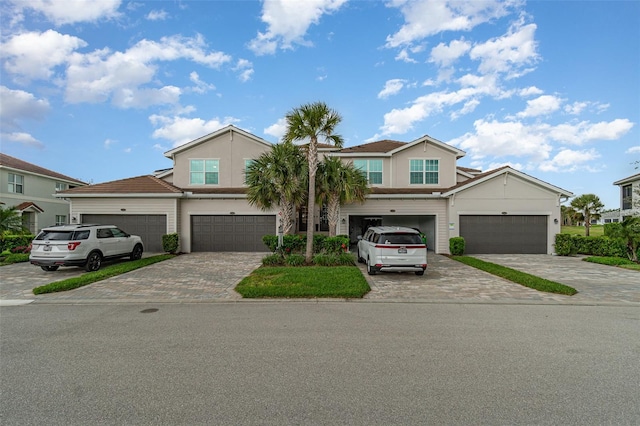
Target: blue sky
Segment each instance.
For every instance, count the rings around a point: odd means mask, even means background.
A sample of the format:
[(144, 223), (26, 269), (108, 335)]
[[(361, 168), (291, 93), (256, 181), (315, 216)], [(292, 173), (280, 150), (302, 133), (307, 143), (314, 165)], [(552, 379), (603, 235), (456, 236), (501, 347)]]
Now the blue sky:
[(612, 182), (639, 172), (632, 163), (640, 159), (640, 1), (621, 1), (386, 1), (307, 0), (295, 1), (227, 1), (5, 0), (0, 4), (1, 34), (0, 116), (2, 152), (93, 184), (145, 174), (172, 166), (162, 153), (231, 123), (269, 141), (277, 142), (284, 131), (283, 116), (291, 109), (307, 102), (324, 101), (344, 117), (338, 129), (349, 146), (385, 139), (409, 142), (425, 134), (467, 151), (459, 165), (485, 171), (506, 164), (576, 194), (596, 193), (609, 209), (619, 206), (619, 192)]

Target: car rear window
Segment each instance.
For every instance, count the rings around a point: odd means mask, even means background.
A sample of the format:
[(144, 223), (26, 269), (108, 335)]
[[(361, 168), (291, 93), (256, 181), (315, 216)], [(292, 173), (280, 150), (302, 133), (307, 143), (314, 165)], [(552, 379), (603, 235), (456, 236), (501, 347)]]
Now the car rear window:
[(379, 243), (386, 244), (423, 244), (422, 240), (418, 234), (408, 233), (388, 233), (380, 236)]
[(44, 230), (34, 239), (38, 240), (53, 241), (67, 241), (71, 239), (73, 231)]

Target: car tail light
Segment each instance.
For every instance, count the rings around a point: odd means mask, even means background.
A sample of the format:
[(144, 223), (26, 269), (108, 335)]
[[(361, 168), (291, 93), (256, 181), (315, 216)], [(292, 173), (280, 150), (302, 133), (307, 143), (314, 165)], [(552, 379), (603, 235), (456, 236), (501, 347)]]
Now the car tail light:
[(77, 241), (79, 242), (69, 242), (67, 246), (68, 250), (71, 251), (75, 250), (81, 243), (81, 242)]

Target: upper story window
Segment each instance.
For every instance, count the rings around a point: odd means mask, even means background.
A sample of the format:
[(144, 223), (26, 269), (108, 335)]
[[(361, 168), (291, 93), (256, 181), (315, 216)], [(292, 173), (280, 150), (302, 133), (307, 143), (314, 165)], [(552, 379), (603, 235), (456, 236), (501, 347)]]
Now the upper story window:
[(58, 191), (63, 191), (67, 189), (68, 189), (68, 185), (66, 183), (60, 182), (56, 182), (55, 185), (55, 190)]
[(67, 224), (66, 215), (56, 215), (55, 218), (55, 225), (58, 226)]
[(190, 185), (215, 185), (219, 184), (219, 159), (199, 159), (197, 160), (190, 160)]
[(244, 171), (243, 169), (244, 175), (244, 182), (246, 185), (246, 173), (249, 168), (254, 162), (256, 160), (250, 159), (245, 159), (244, 162)]
[(630, 184), (622, 187), (622, 209), (624, 210), (628, 210), (632, 208), (632, 185)]
[(439, 184), (439, 160), (435, 159), (410, 159), (410, 184)]
[(15, 193), (24, 194), (24, 176), (11, 173), (8, 174), (8, 193)]
[(368, 183), (374, 185), (378, 184), (378, 185), (382, 184), (383, 179), (382, 159), (358, 160), (353, 161), (354, 166), (359, 169), (363, 171), (367, 175)]

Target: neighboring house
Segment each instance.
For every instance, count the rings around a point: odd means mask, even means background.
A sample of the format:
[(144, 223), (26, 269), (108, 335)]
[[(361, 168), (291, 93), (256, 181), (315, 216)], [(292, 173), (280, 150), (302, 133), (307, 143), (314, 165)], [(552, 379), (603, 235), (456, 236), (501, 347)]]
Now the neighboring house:
[[(552, 253), (555, 234), (560, 232), (560, 204), (574, 194), (506, 166), (487, 172), (457, 166), (457, 161), (465, 155), (462, 150), (425, 136), (409, 143), (387, 140), (341, 149), (326, 145), (319, 146), (319, 155), (337, 156), (366, 172), (372, 190), (365, 203), (342, 206), (338, 233), (349, 235), (353, 243), (371, 225), (390, 225), (417, 227), (426, 235), (429, 248), (441, 253), (449, 253), (449, 237), (464, 236), (468, 253)], [(72, 220), (87, 222), (110, 222), (122, 227), (129, 232), (143, 236), (147, 251), (161, 251), (161, 234), (177, 232), (180, 236), (181, 251), (266, 251), (261, 236), (276, 233), (278, 228), (278, 210), (263, 211), (247, 203), (244, 170), (251, 161), (270, 149), (273, 144), (234, 126), (229, 126), (164, 153), (174, 163), (172, 168), (159, 171), (155, 174), (71, 189), (57, 195), (70, 199)], [(328, 229), (323, 207), (309, 216), (302, 205), (298, 210), (296, 232), (303, 232), (310, 223), (319, 232)]]
[(601, 213), (599, 218), (591, 221), (592, 224), (597, 224), (599, 225), (611, 223), (616, 223), (621, 221), (621, 216), (619, 208), (618, 210), (614, 210), (608, 211)]
[(620, 221), (626, 217), (636, 215), (640, 215), (640, 174), (636, 174), (612, 183), (620, 187), (620, 203), (621, 207), (620, 214)]
[(56, 192), (87, 185), (86, 183), (78, 180), (27, 162), (8, 155), (0, 153), (0, 198), (4, 208), (15, 207), (22, 218), (23, 225), (35, 234), (42, 228), (46, 226), (65, 224), (69, 223), (70, 206), (68, 201), (54, 196)]

